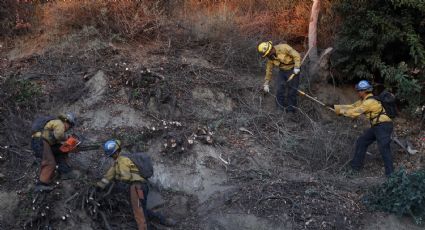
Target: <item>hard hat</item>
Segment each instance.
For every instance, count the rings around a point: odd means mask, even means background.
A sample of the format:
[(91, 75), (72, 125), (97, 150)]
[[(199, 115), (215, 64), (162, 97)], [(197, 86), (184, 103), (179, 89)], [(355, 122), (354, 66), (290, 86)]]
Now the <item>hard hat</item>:
[(103, 149), (104, 147), (104, 151), (107, 156), (110, 157), (115, 153), (121, 148), (121, 142), (118, 140), (116, 140), (112, 139), (114, 140), (109, 140), (106, 142), (105, 143)]
[(361, 80), (355, 87), (356, 90), (359, 91), (372, 91), (373, 88), (371, 84), (366, 80)]
[(76, 116), (75, 114), (71, 112), (67, 112), (67, 113), (59, 115), (59, 119), (60, 119), (65, 122), (69, 123), (71, 127), (75, 126), (76, 124)]
[(273, 47), (272, 44), (272, 42), (270, 41), (266, 42), (263, 42), (258, 45), (258, 51), (261, 55), (262, 53), (262, 57), (265, 57), (269, 54)]

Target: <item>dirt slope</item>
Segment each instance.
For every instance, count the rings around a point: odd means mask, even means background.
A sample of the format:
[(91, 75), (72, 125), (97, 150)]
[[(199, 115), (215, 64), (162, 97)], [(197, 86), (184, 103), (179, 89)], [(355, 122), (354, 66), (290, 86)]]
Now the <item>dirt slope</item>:
[[(353, 122), (334, 117), (309, 101), (302, 99), (297, 119), (292, 120), (274, 110), (274, 95), (263, 95), (259, 90), (260, 76), (252, 74), (240, 74), (218, 67), (194, 50), (184, 50), (155, 54), (153, 49), (115, 45), (85, 38), (76, 37), (59, 44), (54, 45), (40, 53), (13, 59), (3, 59), (5, 65), (0, 74), (9, 78), (32, 82), (41, 91), (36, 96), (22, 99), (29, 100), (30, 105), (18, 103), (9, 97), (10, 109), (2, 117), (2, 130), (12, 135), (1, 135), (0, 171), (3, 175), (0, 191), (0, 229), (18, 229), (24, 226), (28, 229), (105, 229), (104, 215), (113, 229), (135, 229), (124, 195), (101, 199), (102, 195), (93, 193), (90, 184), (98, 179), (111, 163), (100, 150), (72, 154), (72, 166), (81, 171), (84, 176), (78, 180), (64, 181), (57, 178), (54, 192), (37, 196), (31, 190), (37, 177), (38, 165), (28, 146), (28, 128), (31, 120), (38, 114), (55, 114), (59, 111), (75, 111), (79, 116), (79, 126), (73, 131), (84, 137), (85, 143), (102, 142), (112, 137), (124, 140), (125, 151), (145, 151), (153, 158), (155, 174), (150, 181), (152, 185), (148, 206), (180, 221), (175, 229), (362, 229), (373, 220), (363, 218), (369, 215), (361, 203), (361, 197), (369, 186), (381, 183), (382, 165), (379, 158), (369, 160), (360, 178), (348, 179), (344, 174), (344, 165), (350, 157), (352, 145), (361, 129), (352, 126), (366, 127), (366, 123), (361, 121)], [(385, 221), (369, 227), (382, 226), (389, 230), (411, 225), (389, 216), (394, 225)], [(91, 196), (99, 200), (100, 207), (92, 203)], [(154, 224), (154, 229), (167, 229), (163, 226)], [(9, 95), (22, 95), (21, 91)], [(337, 100), (349, 100), (345, 97)]]

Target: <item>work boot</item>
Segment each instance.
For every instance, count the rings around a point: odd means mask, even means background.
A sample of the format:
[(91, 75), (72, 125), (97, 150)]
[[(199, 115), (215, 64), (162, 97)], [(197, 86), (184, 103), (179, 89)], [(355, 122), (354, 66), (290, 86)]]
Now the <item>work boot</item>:
[(171, 218), (164, 218), (161, 222), (160, 220), (160, 224), (166, 226), (171, 227), (176, 225), (177, 223), (177, 221)]
[(73, 170), (67, 173), (62, 173), (60, 177), (61, 177), (62, 180), (64, 180), (77, 179), (81, 177), (81, 173), (77, 170)]
[(39, 183), (35, 185), (34, 192), (49, 192), (53, 190), (54, 188), (53, 186), (44, 184), (43, 183)]

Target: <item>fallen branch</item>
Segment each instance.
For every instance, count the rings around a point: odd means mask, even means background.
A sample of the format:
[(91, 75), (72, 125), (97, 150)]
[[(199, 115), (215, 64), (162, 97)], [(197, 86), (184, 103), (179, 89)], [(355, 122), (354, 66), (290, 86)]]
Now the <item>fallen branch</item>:
[(105, 214), (103, 211), (98, 211), (98, 212), (100, 215), (104, 223), (106, 229), (108, 230), (112, 230), (112, 228), (109, 223)]

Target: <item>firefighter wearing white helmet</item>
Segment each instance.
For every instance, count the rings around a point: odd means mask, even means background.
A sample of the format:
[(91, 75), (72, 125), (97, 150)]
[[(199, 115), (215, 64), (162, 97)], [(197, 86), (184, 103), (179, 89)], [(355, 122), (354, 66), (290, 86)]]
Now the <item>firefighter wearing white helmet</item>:
[(38, 192), (49, 191), (53, 189), (51, 182), (55, 173), (56, 167), (61, 179), (74, 179), (79, 177), (79, 172), (71, 168), (68, 164), (68, 155), (61, 151), (60, 147), (67, 138), (66, 132), (76, 125), (76, 117), (74, 113), (69, 112), (55, 116), (45, 116), (39, 117), (32, 122), (31, 133), (32, 133), (31, 140), (31, 146), (34, 152), (35, 157), (41, 159), (41, 166), (39, 179), (35, 187), (35, 191)]
[[(295, 77), (288, 81), (288, 78), (293, 74), (297, 75), (300, 73), (301, 59), (300, 55), (297, 51), (287, 44), (279, 44), (274, 46), (271, 41), (263, 42), (258, 45), (258, 51), (264, 58), (268, 58), (266, 68), (265, 82), (263, 88), (266, 93), (270, 92), (270, 83), (272, 76), (272, 71), (273, 67), (279, 68), (279, 75), (276, 81), (276, 100), (277, 108), (281, 110), (286, 110), (288, 112), (295, 112), (295, 108), (297, 104), (297, 91), (300, 81), (299, 77)], [(287, 98), (284, 97), (287, 89)]]

